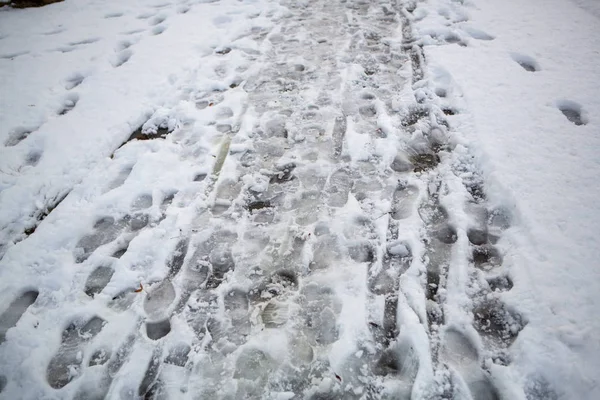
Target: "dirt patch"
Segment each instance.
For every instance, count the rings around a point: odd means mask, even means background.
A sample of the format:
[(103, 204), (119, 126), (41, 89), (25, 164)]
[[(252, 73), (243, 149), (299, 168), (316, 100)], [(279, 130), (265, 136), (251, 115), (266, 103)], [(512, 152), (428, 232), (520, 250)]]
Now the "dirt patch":
[(51, 4), (61, 2), (64, 0), (13, 0), (10, 4), (11, 7), (16, 8), (22, 9), (25, 8), (42, 7)]

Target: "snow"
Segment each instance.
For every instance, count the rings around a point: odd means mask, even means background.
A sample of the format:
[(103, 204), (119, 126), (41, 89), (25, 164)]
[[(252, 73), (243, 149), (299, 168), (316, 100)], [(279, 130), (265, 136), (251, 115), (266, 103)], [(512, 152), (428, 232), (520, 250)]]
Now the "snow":
[(280, 399), (320, 398), (595, 399), (600, 395), (600, 350), (598, 310), (600, 306), (599, 176), (600, 44), (600, 10), (594, 0), (470, 1), (433, 0), (400, 2), (249, 0), (114, 1), (69, 0), (39, 8), (0, 11), (0, 399), (249, 398)]

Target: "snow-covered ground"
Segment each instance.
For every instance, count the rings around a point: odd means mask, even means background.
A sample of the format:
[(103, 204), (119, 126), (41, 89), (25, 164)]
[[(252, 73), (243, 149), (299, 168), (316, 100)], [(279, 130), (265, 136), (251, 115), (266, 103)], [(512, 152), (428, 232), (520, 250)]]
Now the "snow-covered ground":
[(508, 399), (600, 399), (600, 184), (600, 121), (600, 9), (594, 0), (473, 1), (261, 0), (106, 1), (70, 0), (44, 7), (20, 10), (0, 8), (0, 399)]

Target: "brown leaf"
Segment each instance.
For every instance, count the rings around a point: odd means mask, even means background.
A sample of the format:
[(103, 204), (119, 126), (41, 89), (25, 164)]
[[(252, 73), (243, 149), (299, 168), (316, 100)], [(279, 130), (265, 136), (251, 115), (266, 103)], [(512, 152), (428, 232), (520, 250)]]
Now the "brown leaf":
[(140, 282), (140, 287), (134, 291), (136, 292), (134, 293), (138, 293), (143, 291), (143, 287), (141, 283)]

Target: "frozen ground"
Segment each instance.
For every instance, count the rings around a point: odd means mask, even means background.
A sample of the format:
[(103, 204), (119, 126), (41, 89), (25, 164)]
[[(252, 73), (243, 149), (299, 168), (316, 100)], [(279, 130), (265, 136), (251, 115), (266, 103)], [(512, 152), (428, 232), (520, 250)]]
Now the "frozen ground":
[(37, 399), (595, 399), (600, 397), (600, 244), (599, 240), (600, 102), (600, 10), (593, 0), (415, 1), (317, 0), (115, 1), (70, 0), (37, 9), (0, 9), (0, 399)]

